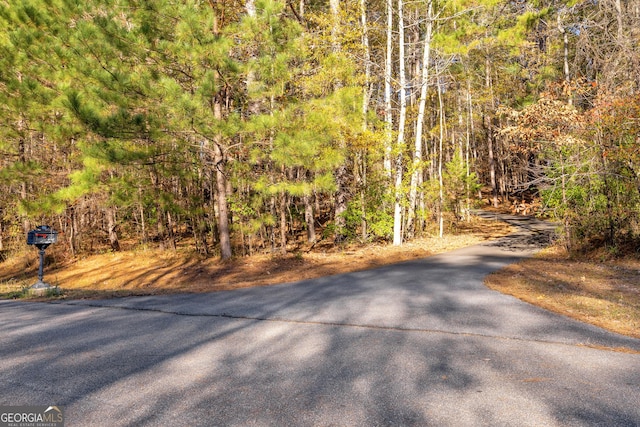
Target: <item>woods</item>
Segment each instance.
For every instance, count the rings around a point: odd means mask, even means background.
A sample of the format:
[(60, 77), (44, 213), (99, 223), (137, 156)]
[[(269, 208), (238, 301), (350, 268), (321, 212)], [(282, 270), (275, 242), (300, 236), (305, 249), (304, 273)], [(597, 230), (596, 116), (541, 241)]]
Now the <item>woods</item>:
[(0, 213), (0, 251), (9, 252), (22, 246), (26, 231), (44, 222), (62, 232), (59, 244), (69, 256), (146, 244), (172, 249), (185, 242), (202, 255), (226, 258), (267, 251), (283, 252), (319, 241), (385, 240), (397, 245), (419, 235), (444, 233), (466, 218), (484, 187), (492, 205), (539, 195), (542, 209), (563, 225), (562, 241), (570, 250), (598, 244), (622, 251), (640, 244), (640, 1), (603, 0), (525, 1), (491, 0), (422, 1), (381, 0), (263, 0), (195, 1), (95, 0), (9, 1), (0, 4)]

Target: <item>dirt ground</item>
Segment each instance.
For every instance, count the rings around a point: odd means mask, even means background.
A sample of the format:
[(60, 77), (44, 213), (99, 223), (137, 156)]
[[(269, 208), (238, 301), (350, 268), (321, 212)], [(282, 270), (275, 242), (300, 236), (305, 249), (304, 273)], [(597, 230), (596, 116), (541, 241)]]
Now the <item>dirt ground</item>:
[[(101, 298), (121, 296), (193, 292), (207, 292), (290, 282), (335, 274), (368, 269), (397, 262), (424, 257), (471, 245), (508, 234), (513, 230), (509, 225), (498, 221), (491, 221), (473, 217), (473, 221), (460, 224), (456, 235), (445, 235), (442, 239), (435, 237), (417, 239), (398, 247), (387, 244), (354, 244), (338, 247), (320, 242), (309, 251), (304, 249), (286, 254), (263, 254), (236, 258), (223, 262), (215, 258), (203, 258), (188, 250), (168, 251), (147, 249), (90, 256), (65, 265), (45, 268), (45, 281), (60, 288), (62, 292), (61, 298)], [(17, 296), (21, 289), (35, 283), (37, 274), (37, 251), (31, 251), (0, 264), (0, 297)]]
[(578, 258), (573, 258), (559, 247), (552, 247), (542, 251), (534, 257), (509, 266), (488, 276), (484, 282), (488, 287), (551, 311), (622, 334), (640, 338), (640, 259), (630, 257), (616, 259), (603, 255)]
[[(472, 222), (461, 224), (457, 234), (417, 239), (397, 247), (387, 244), (354, 244), (338, 247), (320, 242), (312, 248), (293, 250), (287, 254), (260, 254), (247, 257), (239, 257), (223, 262), (216, 258), (203, 258), (186, 249), (170, 251), (148, 248), (96, 255), (63, 264), (56, 262), (55, 251), (51, 256), (53, 264), (45, 268), (45, 281), (59, 287), (60, 294), (47, 297), (68, 299), (87, 298), (107, 298), (138, 295), (208, 292), (283, 283), (373, 268), (402, 261), (425, 257), (501, 237), (514, 230), (503, 222), (474, 218)], [(491, 274), (485, 281), (488, 287), (552, 311), (626, 335), (640, 338), (640, 260), (637, 256), (615, 259), (602, 255), (574, 259), (559, 247), (551, 247), (528, 259)], [(0, 298), (35, 298), (24, 291), (37, 280), (37, 251), (27, 251), (0, 264)]]

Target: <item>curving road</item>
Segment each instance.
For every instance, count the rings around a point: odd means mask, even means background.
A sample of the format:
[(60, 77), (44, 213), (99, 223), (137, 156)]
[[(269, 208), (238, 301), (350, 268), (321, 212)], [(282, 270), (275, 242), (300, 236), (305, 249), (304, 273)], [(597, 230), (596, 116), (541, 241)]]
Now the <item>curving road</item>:
[[(550, 313), (488, 289), (481, 283), (486, 274), (533, 253), (550, 238), (551, 225), (530, 219), (500, 216), (518, 227), (518, 232), (503, 239), (423, 259), (371, 270), (288, 284), (217, 293), (127, 298), (101, 301), (73, 301), (50, 303), (0, 301), (0, 405), (58, 405), (64, 407), (67, 426), (564, 426), (640, 426), (640, 342)], [(636, 350), (630, 353), (612, 351), (615, 347)]]

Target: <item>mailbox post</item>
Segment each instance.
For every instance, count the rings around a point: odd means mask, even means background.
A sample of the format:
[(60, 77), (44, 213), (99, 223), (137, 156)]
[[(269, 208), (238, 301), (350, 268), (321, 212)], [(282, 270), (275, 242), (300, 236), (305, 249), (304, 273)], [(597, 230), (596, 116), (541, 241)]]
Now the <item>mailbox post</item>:
[(30, 289), (40, 290), (50, 288), (51, 286), (43, 281), (44, 275), (44, 268), (45, 250), (50, 245), (57, 242), (57, 232), (50, 227), (42, 224), (35, 229), (28, 232), (27, 239), (27, 244), (32, 245), (39, 249), (39, 254), (40, 258), (39, 260), (38, 281)]

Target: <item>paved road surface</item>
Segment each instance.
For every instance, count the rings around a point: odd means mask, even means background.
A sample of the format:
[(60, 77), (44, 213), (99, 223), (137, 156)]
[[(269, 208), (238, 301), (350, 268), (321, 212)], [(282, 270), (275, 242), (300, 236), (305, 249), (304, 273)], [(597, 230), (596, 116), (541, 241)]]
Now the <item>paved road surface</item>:
[(54, 303), (0, 302), (0, 405), (59, 405), (64, 407), (68, 426), (640, 426), (640, 354), (617, 353), (606, 348), (626, 347), (640, 352), (640, 342), (561, 317), (484, 288), (481, 280), (487, 273), (530, 254), (549, 239), (549, 226), (536, 221), (507, 217), (521, 228), (516, 234), (500, 240), (424, 259), (367, 271), (269, 287), (216, 293)]

